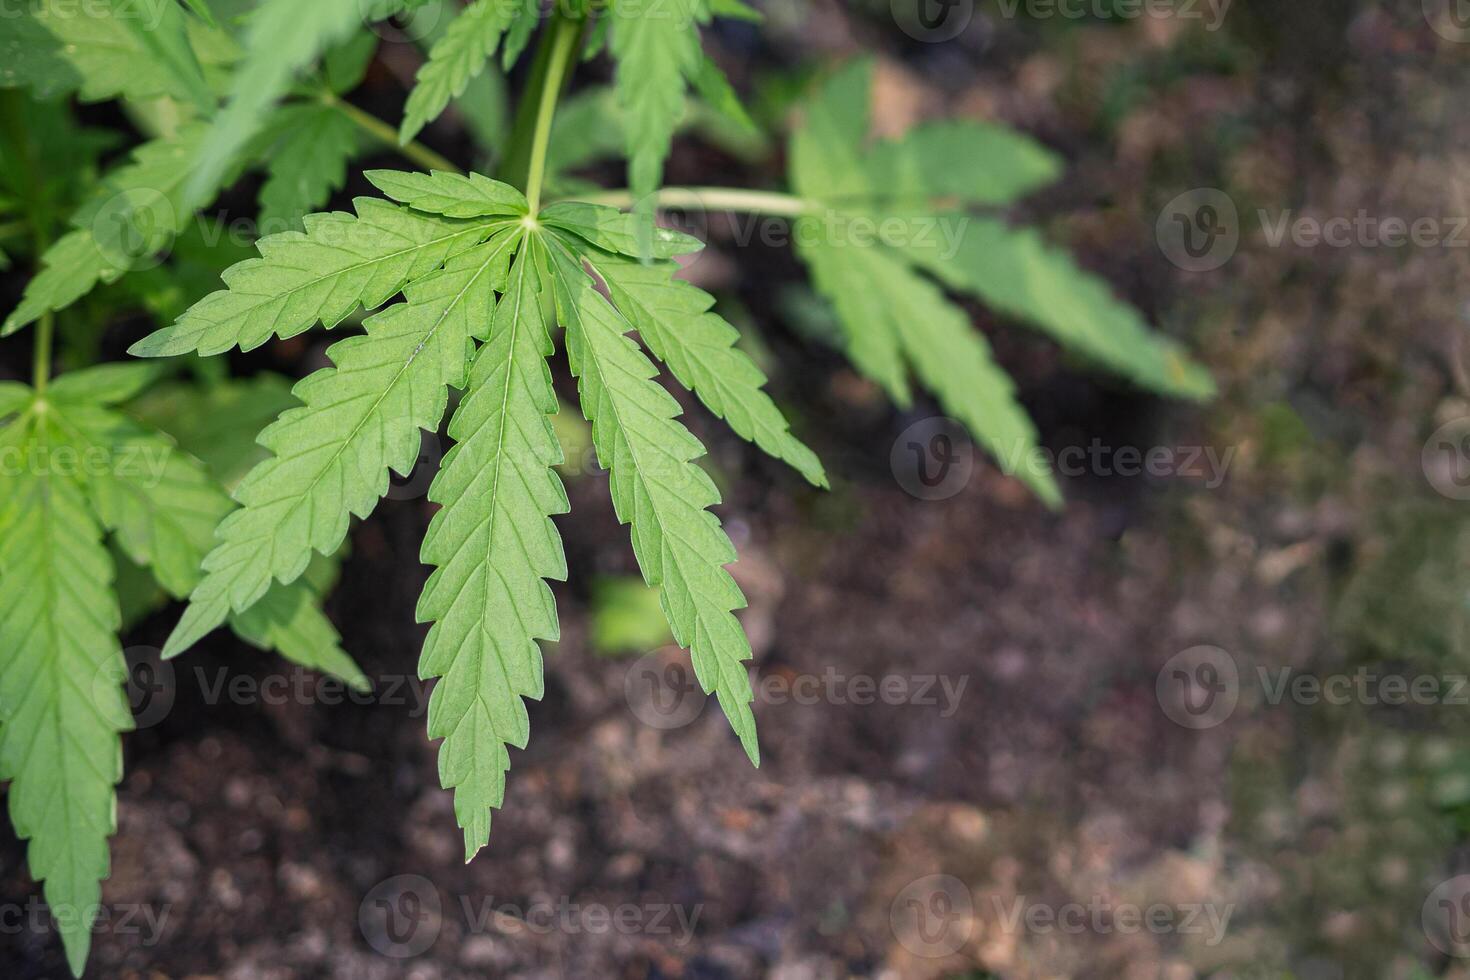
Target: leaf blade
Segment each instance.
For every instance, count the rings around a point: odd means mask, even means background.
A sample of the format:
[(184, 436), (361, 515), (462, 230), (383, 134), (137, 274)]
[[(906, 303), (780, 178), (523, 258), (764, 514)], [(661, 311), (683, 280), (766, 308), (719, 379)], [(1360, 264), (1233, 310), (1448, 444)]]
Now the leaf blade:
[(258, 440), (275, 455), (258, 465), (233, 492), (242, 507), (225, 518), (217, 532), (218, 544), (204, 561), (205, 577), (191, 594), (189, 607), (165, 646), (164, 656), (177, 656), (234, 612), (246, 610), (276, 581), (289, 584), (304, 572), (313, 551), (328, 555), (342, 545), (351, 516), (366, 517), (386, 492), (389, 470), (407, 474), (420, 451), (420, 429), (436, 430), (447, 406), (447, 387), (463, 387), (471, 342), (489, 321), (496, 284), (501, 285), (518, 236), (512, 231), (455, 257), (442, 272), (418, 280), (406, 290), (407, 301), (369, 318), (366, 335), (340, 341), (327, 351), (334, 364), (301, 381), (292, 392), (304, 404), (283, 414)]
[(751, 359), (734, 345), (740, 336), (734, 327), (713, 312), (714, 298), (686, 281), (673, 278), (678, 267), (671, 262), (645, 266), (608, 255), (583, 255), (609, 287), (614, 300), (655, 357), (666, 364), (680, 383), (695, 393), (706, 407), (742, 437), (776, 458), (785, 461), (817, 487), (828, 487), (827, 477), (816, 455), (790, 432), (789, 424), (763, 387), (767, 379)]
[[(100, 882), (109, 872), (108, 838), (116, 831), (115, 788), (122, 775), (121, 733), (132, 728), (131, 712), (122, 688), (127, 668), (115, 633), (121, 619), (112, 585), (114, 569), (80, 485), (43, 467), (17, 466), (0, 473), (0, 572), (8, 585), (0, 590), (0, 779), (10, 780), (9, 811), (17, 836), (29, 841), (27, 856), (31, 877), (44, 882), (44, 893), (56, 916), (72, 973), (80, 975), (90, 947), (90, 932), (101, 895)], [(32, 415), (0, 432), (0, 444), (27, 451), (68, 445), (67, 440), (48, 420)]]
[(534, 26), (538, 11), (528, 6), (526, 0), (477, 0), (458, 13), (443, 35), (430, 49), (429, 57), (417, 73), (414, 87), (407, 101), (399, 135), (400, 143), (408, 143), (430, 122), (437, 118), (452, 100), (463, 95), (472, 80), (483, 71), (508, 31), (513, 32), (506, 46), (507, 60), (519, 53), (516, 46), (524, 47), (526, 28)]
[(953, 251), (907, 245), (900, 249), (908, 260), (934, 275), (952, 289), (974, 295), (993, 308), (1047, 334), (1067, 348), (1084, 355), (1110, 371), (1153, 391), (1196, 400), (1212, 398), (1216, 389), (1207, 371), (1189, 358), (1176, 343), (1151, 329), (1138, 310), (1118, 299), (1110, 283), (1081, 268), (1068, 254), (1051, 246), (1033, 229), (1013, 229), (998, 220), (962, 218), (967, 226)]
[(530, 729), (523, 698), (540, 699), (543, 689), (541, 653), (537, 641), (559, 639), (559, 624), (547, 579), (566, 580), (567, 569), (560, 539), (551, 517), (570, 509), (564, 488), (552, 467), (562, 462), (562, 453), (548, 419), (558, 408), (547, 364), (553, 346), (543, 317), (540, 274), (531, 247), (523, 246), (512, 270), (506, 295), (496, 310), (489, 340), (476, 357), (466, 395), (448, 430), (457, 443), (444, 460), (429, 497), (441, 505), (424, 540), (420, 559), (435, 567), (418, 603), (418, 620), (432, 624), (419, 661), (422, 679), (440, 678), (430, 699), (428, 736), (440, 739), (439, 769), (442, 785), (453, 790), (456, 819), (464, 831), (466, 861), (488, 842), (492, 809), (502, 806), (509, 760), (506, 746), (525, 747)]
[(157, 357), (189, 353), (214, 354), (236, 347), (248, 351), (266, 342), (273, 335), (286, 340), (320, 323), (331, 329), (360, 307), (376, 310), (408, 283), (433, 273), (440, 265), (479, 243), (494, 230), (494, 225), (438, 218), (370, 197), (355, 200), (356, 214), (337, 212), (307, 216), (304, 233), (288, 232), (263, 239), (257, 244), (262, 256), (233, 266), (223, 277), (227, 288), (205, 297), (188, 310), (177, 323), (153, 333), (129, 348), (134, 356)]
[(659, 4), (613, 8), (610, 47), (616, 63), (615, 86), (624, 109), (629, 165), (629, 185), (634, 195), (639, 258), (651, 254), (654, 202), (650, 196), (659, 189), (677, 125), (684, 112), (687, 88), (703, 69), (703, 55), (698, 28), (710, 18), (705, 0), (667, 0)]
[(635, 554), (648, 585), (659, 587), (661, 604), (677, 642), (690, 651), (695, 673), (706, 693), (714, 693), (751, 761), (758, 766), (759, 756), (750, 682), (744, 662), (752, 658), (749, 642), (734, 612), (746, 605), (744, 596), (724, 567), (737, 558), (735, 548), (709, 508), (721, 500), (708, 475), (692, 461), (706, 452), (698, 440), (678, 421), (679, 405), (653, 379), (656, 369), (626, 335), (629, 325), (595, 288), (576, 257), (559, 242), (549, 241), (555, 273), (558, 315), (567, 329), (566, 347), (601, 463), (610, 471), (610, 487), (618, 520), (629, 525)]

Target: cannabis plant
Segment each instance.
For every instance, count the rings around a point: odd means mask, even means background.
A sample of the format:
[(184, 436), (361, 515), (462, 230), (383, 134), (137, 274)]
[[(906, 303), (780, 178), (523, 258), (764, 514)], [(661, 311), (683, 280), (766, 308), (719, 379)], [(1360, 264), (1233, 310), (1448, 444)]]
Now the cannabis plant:
[[(8, 782), (10, 818), (58, 922), (72, 970), (81, 973), (108, 859), (129, 709), (120, 628), (169, 597), (188, 601), (163, 655), (176, 658), (220, 626), (294, 661), (366, 685), (320, 608), (353, 517), (365, 518), (419, 456), (421, 433), (445, 426), (453, 444), (434, 479), (421, 559), (434, 568), (417, 606), (428, 633), (417, 669), (435, 684), (427, 724), (470, 859), (487, 841), (514, 747), (529, 739), (525, 700), (543, 694), (541, 642), (559, 637), (551, 581), (568, 574), (554, 517), (566, 511), (550, 358), (560, 342), (635, 557), (706, 693), (714, 693), (752, 763), (759, 759), (740, 590), (727, 571), (737, 552), (712, 510), (721, 500), (660, 369), (740, 435), (820, 487), (828, 481), (818, 457), (795, 436), (711, 295), (679, 277), (679, 261), (703, 243), (655, 222), (660, 204), (787, 217), (818, 292), (830, 300), (852, 363), (904, 406), (916, 381), (1048, 505), (1062, 499), (1051, 474), (1035, 465), (1036, 432), (982, 336), (949, 294), (968, 294), (1149, 389), (1194, 399), (1210, 394), (1209, 377), (1064, 254), (992, 213), (1060, 176), (1059, 160), (1032, 140), (994, 124), (941, 121), (888, 141), (870, 140), (871, 65), (859, 60), (826, 76), (800, 108), (789, 154), (791, 191), (661, 187), (664, 162), (681, 127), (750, 127), (732, 86), (700, 46), (714, 17), (760, 18), (735, 0), (482, 0), (434, 5), (452, 21), (432, 37), (397, 130), (348, 100), (375, 58), (375, 22), (425, 7), (429, 0), (22, 0), (0, 23), (0, 157), (0, 245), (35, 269), (2, 334), (31, 333), (34, 378), (0, 383), (0, 771)], [(328, 349), (329, 364), (289, 389), (269, 376), (237, 381), (213, 356), (337, 327), (351, 332)], [(453, 103), (481, 143), (488, 173), (466, 172), (415, 139)], [(114, 100), (146, 139), (119, 163), (99, 163), (125, 136), (79, 125), (70, 105)], [(364, 174), (379, 193), (323, 213), (357, 155), (390, 146), (414, 166)], [(258, 186), (259, 254), (243, 257), (215, 199)], [(531, 52), (520, 107), (502, 127), (489, 82)], [(627, 190), (600, 190), (573, 172), (609, 153), (627, 158)], [(131, 344), (132, 361), (98, 364), (104, 327), (135, 331), (150, 318), (163, 326)], [(579, 64), (611, 62), (612, 87), (580, 86), (557, 126), (558, 107)]]

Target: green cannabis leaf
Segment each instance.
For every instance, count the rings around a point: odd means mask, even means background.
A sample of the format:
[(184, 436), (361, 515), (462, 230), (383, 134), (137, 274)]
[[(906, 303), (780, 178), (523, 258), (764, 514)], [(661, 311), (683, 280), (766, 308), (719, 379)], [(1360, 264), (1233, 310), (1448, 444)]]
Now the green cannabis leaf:
[(361, 0), (319, 0), (305, 5), (294, 0), (266, 0), (251, 14), (245, 39), (246, 55), (234, 74), (227, 105), (216, 116), (200, 146), (185, 183), (183, 196), (189, 211), (207, 202), (224, 182), (245, 146), (265, 124), (269, 109), (285, 94), (295, 74), (310, 65), (321, 53), (350, 34), (362, 22), (365, 8)]
[[(30, 841), (28, 856), (32, 876), (43, 882), (74, 973), (80, 974), (90, 945), (92, 920), (108, 866), (107, 838), (115, 831), (115, 786), (122, 774), (119, 734), (133, 727), (122, 685), (127, 672), (117, 635), (121, 622), (114, 561), (105, 539), (167, 594), (182, 598), (199, 582), (200, 564), (219, 521), (233, 506), (220, 484), (162, 432), (132, 419), (123, 409), (161, 375), (151, 364), (106, 365), (61, 376), (43, 392), (14, 382), (0, 385), (0, 596), (0, 778), (9, 779), (11, 818), (19, 836)], [(236, 634), (259, 648), (278, 650), (293, 662), (336, 674), (359, 690), (368, 680), (341, 647), (337, 633), (317, 606), (318, 593), (304, 584), (276, 588), (252, 609), (229, 621)]]
[(333, 106), (325, 104), (300, 104), (283, 107), (273, 120), (271, 128), (281, 134), (267, 161), (268, 178), (260, 193), (260, 226), (267, 230), (300, 230), (303, 217), (326, 204), (332, 193), (343, 188), (347, 175), (347, 165), (359, 148), (359, 131), (350, 120)]
[(626, 334), (633, 326), (595, 289), (573, 250), (580, 252), (586, 247), (558, 235), (550, 246), (556, 277), (557, 312), (567, 330), (567, 349), (572, 371), (578, 378), (584, 415), (593, 423), (593, 438), (601, 464), (610, 471), (612, 496), (619, 520), (631, 526), (635, 555), (649, 585), (661, 588), (661, 602), (677, 642), (690, 650), (697, 677), (706, 692), (714, 692), (753, 764), (759, 761), (750, 685), (743, 662), (751, 657), (750, 645), (733, 611), (747, 605), (742, 594), (723, 566), (736, 561), (736, 550), (708, 508), (721, 501), (711, 478), (692, 461), (704, 454), (704, 447), (678, 420), (679, 404), (653, 380), (657, 371)]
[(105, 176), (92, 198), (71, 219), (72, 230), (58, 240), (42, 257), (43, 270), (30, 281), (20, 304), (5, 320), (0, 336), (11, 334), (45, 314), (69, 306), (101, 284), (111, 283), (167, 246), (192, 215), (183, 198), (183, 187), (188, 175), (188, 162), (198, 149), (206, 131), (201, 124), (188, 124), (170, 136), (148, 142), (135, 149), (132, 160)]
[(676, 379), (695, 394), (715, 416), (725, 419), (735, 433), (752, 442), (772, 456), (786, 461), (816, 486), (827, 487), (827, 479), (817, 456), (790, 433), (786, 420), (762, 388), (767, 379), (750, 357), (734, 346), (739, 336), (734, 327), (712, 311), (714, 298), (691, 284), (674, 278), (677, 266), (666, 261), (647, 266), (610, 254), (584, 254), (591, 269), (607, 283), (613, 299), (655, 357), (666, 364)]
[(1000, 462), (1052, 506), (1061, 501), (1053, 475), (1033, 465), (1036, 431), (981, 334), (921, 271), (1047, 333), (1076, 352), (1148, 388), (1180, 397), (1205, 398), (1214, 393), (1211, 378), (1172, 342), (1153, 333), (1135, 310), (1116, 299), (1108, 286), (1027, 230), (1015, 231), (1001, 221), (954, 210), (954, 205), (1002, 205), (1056, 178), (1060, 168), (1051, 154), (1017, 134), (984, 124), (949, 123), (919, 128), (901, 139), (869, 145), (870, 62), (858, 61), (838, 73), (812, 97), (791, 148), (791, 179), (802, 199), (796, 241), (818, 289), (834, 306), (854, 364), (902, 405), (910, 402), (909, 368)]
[(549, 419), (559, 408), (547, 361), (554, 348), (544, 315), (543, 284), (533, 244), (518, 253), (501, 301), (492, 315), (489, 339), (475, 357), (468, 381), (469, 391), (450, 423), (448, 435), (456, 441), (430, 491), (430, 499), (442, 505), (423, 542), (421, 560), (436, 567), (419, 600), (418, 619), (433, 623), (419, 663), (422, 678), (442, 678), (431, 696), (427, 734), (444, 740), (440, 749), (440, 781), (455, 792), (455, 814), (464, 832), (466, 861), (489, 841), (490, 809), (502, 806), (509, 757), (504, 746), (526, 747), (530, 726), (522, 698), (540, 698), (543, 688), (540, 640), (557, 641), (559, 629), (553, 596), (544, 579), (565, 580), (567, 572), (560, 539), (550, 518), (570, 508), (555, 467), (563, 458)]
[(140, 101), (161, 96), (176, 96), (206, 113), (213, 110), (215, 99), (205, 70), (230, 64), (239, 52), (227, 35), (207, 24), (188, 17), (173, 3), (150, 5), (146, 12), (136, 0), (94, 0), (82, 4), (61, 0), (22, 0), (18, 9), (8, 9), (0, 25), (0, 85), (30, 87), (40, 99), (48, 99), (74, 92), (84, 101), (99, 101), (119, 97)]
[[(712, 17), (760, 18), (740, 0), (578, 1), (558, 5), (540, 36), (522, 111), (494, 105), (505, 78), (544, 22), (538, 0), (472, 0), (430, 44), (396, 128), (345, 101), (367, 74), (378, 43), (368, 24), (424, 5), (427, 0), (262, 0), (237, 20), (199, 0), (166, 1), (146, 30), (126, 0), (100, 0), (64, 17), (63, 0), (24, 0), (17, 17), (0, 17), (0, 88), (24, 88), (40, 98), (121, 99), (146, 138), (123, 163), (96, 174), (109, 141), (48, 104), (0, 100), (0, 227), (24, 229), (38, 269), (0, 335), (36, 324), (34, 384), (0, 382), (0, 458), (23, 461), (0, 469), (0, 778), (11, 780), (11, 817), (54, 910), (92, 908), (107, 870), (122, 734), (130, 725), (118, 629), (173, 597), (188, 603), (163, 652), (177, 657), (218, 626), (298, 664), (368, 685), (321, 608), (354, 518), (367, 519), (397, 475), (417, 465), (422, 434), (445, 426), (452, 442), (428, 493), (436, 507), (420, 555), (432, 569), (416, 611), (428, 628), (418, 673), (435, 682), (427, 722), (469, 859), (488, 843), (493, 812), (504, 804), (511, 752), (530, 739), (527, 702), (544, 694), (542, 646), (561, 635), (552, 584), (569, 574), (555, 518), (568, 512), (551, 367), (560, 335), (590, 436), (644, 580), (706, 694), (714, 694), (752, 763), (760, 757), (733, 544), (715, 512), (722, 499), (660, 369), (731, 430), (820, 488), (829, 483), (820, 459), (796, 434), (711, 295), (679, 276), (679, 261), (703, 243), (652, 221), (659, 198), (789, 217), (817, 290), (832, 303), (852, 363), (903, 405), (917, 382), (1048, 505), (1062, 500), (1053, 476), (1029, 466), (1039, 435), (985, 338), (948, 293), (967, 294), (1150, 391), (1201, 399), (1214, 390), (1207, 374), (1060, 249), (990, 213), (1059, 178), (1061, 161), (1031, 139), (1000, 126), (961, 122), (926, 124), (897, 139), (870, 139), (871, 66), (860, 61), (835, 74), (807, 103), (789, 155), (793, 192), (660, 188), (673, 140), (683, 127), (723, 132), (726, 146), (768, 144), (700, 39)], [(93, 366), (51, 377), (55, 335), (85, 337), (65, 363), (99, 359), (101, 326), (89, 337), (83, 315), (112, 302), (143, 308), (165, 324), (129, 348), (142, 359), (248, 351), (316, 329), (350, 332), (327, 348), (328, 365), (292, 386), (273, 375), (233, 382), (220, 361), (191, 360), (192, 381), (166, 380), (162, 361)], [(482, 151), (504, 160), (501, 178), (463, 172), (413, 137), (473, 92)], [(198, 213), (249, 168), (263, 172), (255, 253), (216, 237), (226, 218)], [(350, 210), (315, 213), (348, 183), (350, 162), (370, 146), (393, 150), (420, 167), (364, 173), (381, 195), (354, 198)], [(567, 172), (618, 153), (627, 156), (630, 188), (604, 194)], [(614, 84), (586, 89), (556, 108), (576, 65), (607, 50)], [(61, 920), (69, 964), (81, 971), (91, 923), (82, 915)], [(103, 462), (80, 469), (53, 466), (58, 452)]]
[(503, 287), (516, 232), (503, 230), (505, 221), (483, 225), (479, 237), (488, 239), (451, 258), (444, 269), (407, 285), (407, 301), (366, 320), (367, 336), (344, 339), (327, 352), (335, 365), (307, 378), (293, 390), (304, 406), (289, 411), (259, 437), (262, 444), (277, 455), (258, 466), (233, 492), (243, 507), (220, 524), (218, 545), (204, 561), (206, 576), (192, 594), (189, 609), (165, 647), (165, 656), (177, 655), (225, 620), (231, 611), (243, 612), (264, 594), (273, 579), (289, 584), (303, 573), (313, 549), (327, 555), (341, 546), (351, 516), (365, 517), (387, 491), (389, 469), (406, 476), (419, 452), (419, 429), (437, 429), (446, 407), (448, 386), (462, 387), (471, 337), (484, 334), (496, 287)]
[[(73, 974), (80, 975), (90, 947), (91, 928), (109, 866), (107, 838), (116, 830), (115, 786), (122, 776), (120, 733), (132, 727), (130, 708), (121, 688), (127, 670), (116, 634), (120, 613), (112, 592), (113, 566), (79, 480), (21, 465), (0, 472), (0, 567), (6, 587), (0, 590), (0, 777), (11, 781), (8, 810), (18, 837), (29, 841), (28, 862), (32, 877), (43, 881), (46, 899), (56, 916)], [(0, 452), (35, 459), (69, 447), (67, 437), (50, 415), (32, 411), (0, 431)]]
[[(350, 516), (366, 517), (386, 490), (389, 470), (405, 474), (417, 456), (419, 430), (439, 427), (450, 387), (467, 390), (448, 427), (455, 443), (430, 491), (441, 508), (424, 541), (423, 560), (437, 567), (419, 602), (419, 617), (432, 624), (420, 664), (423, 677), (441, 679), (430, 704), (429, 735), (441, 739), (440, 780), (453, 791), (468, 858), (489, 840), (490, 811), (503, 803), (508, 746), (523, 747), (529, 734), (523, 699), (541, 696), (540, 640), (556, 639), (559, 628), (547, 580), (565, 578), (565, 561), (552, 518), (568, 506), (554, 467), (562, 457), (549, 420), (558, 408), (549, 373), (551, 311), (567, 330), (568, 351), (600, 458), (611, 471), (613, 499), (648, 583), (657, 587), (675, 639), (691, 650), (697, 677), (719, 700), (752, 760), (759, 758), (745, 664), (751, 649), (733, 612), (746, 602), (724, 567), (736, 551), (709, 508), (720, 501), (714, 485), (694, 462), (704, 448), (677, 420), (678, 404), (653, 381), (654, 367), (626, 335), (637, 328), (654, 354), (738, 433), (825, 486), (822, 467), (763, 390), (764, 376), (737, 347), (735, 330), (711, 311), (712, 297), (672, 278), (673, 263), (637, 264), (636, 217), (604, 206), (553, 204), (533, 219), (520, 192), (484, 176), (373, 171), (371, 181), (400, 204), (359, 198), (356, 215), (310, 215), (306, 231), (263, 239), (262, 255), (225, 273), (228, 289), (208, 296), (171, 326), (134, 345), (134, 353), (154, 356), (256, 345), (381, 306), (400, 290), (406, 300), (364, 320), (366, 335), (342, 340), (327, 352), (334, 363), (295, 387), (302, 406), (286, 410), (259, 440), (273, 455), (258, 464), (233, 492), (241, 508), (220, 521), (216, 545), (164, 654), (176, 656), (230, 616), (248, 614), (271, 586), (298, 580), (314, 552), (329, 555), (343, 542)], [(662, 260), (700, 248), (699, 241), (661, 228), (651, 244)], [(609, 284), (611, 300), (596, 291), (593, 274)]]
[(428, 59), (417, 74), (416, 83), (408, 99), (399, 139), (405, 143), (414, 138), (423, 127), (440, 115), (452, 100), (464, 94), (470, 82), (479, 75), (504, 40), (502, 63), (508, 71), (520, 56), (540, 15), (538, 0), (476, 0), (457, 15), (444, 34), (432, 47)]
[(706, 0), (671, 0), (658, 4), (638, 4), (627, 7), (614, 6), (611, 12), (610, 47), (617, 64), (617, 90), (624, 109), (631, 190), (639, 202), (640, 237), (651, 234), (654, 203), (650, 195), (659, 188), (676, 125), (684, 110), (684, 94), (690, 81), (701, 73), (703, 57), (698, 29), (711, 18)]

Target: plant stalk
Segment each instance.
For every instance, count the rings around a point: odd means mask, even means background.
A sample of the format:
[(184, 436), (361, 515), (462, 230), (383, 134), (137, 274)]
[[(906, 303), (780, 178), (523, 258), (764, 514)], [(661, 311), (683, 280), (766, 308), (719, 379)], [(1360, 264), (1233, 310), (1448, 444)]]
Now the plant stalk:
[[(49, 310), (40, 317), (35, 334), (33, 360), (33, 379), (32, 386), (38, 400), (44, 396), (50, 379), (53, 350), (55, 322), (55, 313)], [(35, 233), (36, 261), (38, 267), (49, 246), (49, 237), (44, 227), (38, 226)]]
[(40, 317), (37, 327), (35, 339), (33, 370), (33, 388), (38, 398), (44, 396), (50, 378), (55, 318), (54, 312), (48, 311)]
[[(810, 202), (790, 194), (720, 187), (665, 187), (656, 194), (657, 206), (688, 210), (723, 211), (791, 217), (798, 217), (813, 210)], [(632, 207), (635, 198), (629, 190), (616, 190), (592, 195), (581, 196), (577, 199), (583, 202), (621, 208)]]
[(545, 180), (550, 138), (558, 100), (573, 67), (573, 57), (579, 45), (584, 24), (582, 20), (558, 12), (553, 28), (553, 37), (533, 133), (527, 170), (526, 191), (530, 215), (534, 218), (539, 212)]
[(325, 94), (322, 101), (333, 107), (370, 136), (394, 148), (406, 158), (429, 170), (439, 170), (462, 175), (462, 170), (447, 158), (416, 141), (405, 144), (400, 143), (396, 132), (390, 125), (349, 102), (342, 100), (331, 94)]

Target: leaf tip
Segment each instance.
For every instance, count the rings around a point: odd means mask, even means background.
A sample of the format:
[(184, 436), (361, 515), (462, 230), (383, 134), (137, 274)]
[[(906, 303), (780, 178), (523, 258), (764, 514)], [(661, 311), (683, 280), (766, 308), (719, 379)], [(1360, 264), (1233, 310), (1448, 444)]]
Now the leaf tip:
[(229, 608), (228, 603), (222, 602), (213, 603), (208, 607), (201, 606), (197, 601), (192, 601), (168, 638), (162, 652), (162, 658), (166, 660), (174, 658), (186, 652), (205, 636), (224, 622)]
[(72, 976), (78, 980), (82, 977), (89, 957), (91, 941), (90, 922), (79, 928), (76, 924), (60, 927), (62, 941), (69, 970)]
[(741, 743), (754, 768), (759, 769), (760, 765), (760, 753), (757, 736), (752, 726), (740, 734)]

